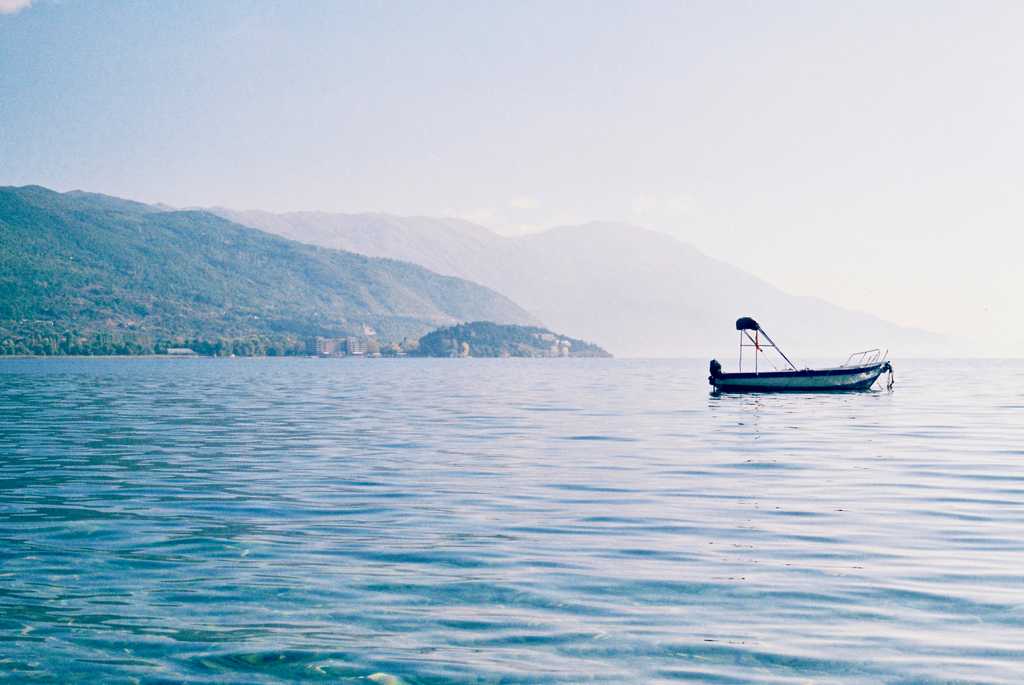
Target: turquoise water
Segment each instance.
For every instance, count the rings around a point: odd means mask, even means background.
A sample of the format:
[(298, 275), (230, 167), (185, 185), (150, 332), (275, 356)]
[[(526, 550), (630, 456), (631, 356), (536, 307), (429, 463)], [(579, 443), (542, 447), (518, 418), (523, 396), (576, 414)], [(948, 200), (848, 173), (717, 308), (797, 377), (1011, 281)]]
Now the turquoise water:
[(704, 361), (556, 360), (124, 360), (4, 360), (0, 370), (0, 673), (35, 682), (144, 682), (539, 683), (696, 681), (718, 683), (1023, 682), (1024, 678), (1024, 362), (896, 362), (895, 392), (801, 396), (710, 396)]

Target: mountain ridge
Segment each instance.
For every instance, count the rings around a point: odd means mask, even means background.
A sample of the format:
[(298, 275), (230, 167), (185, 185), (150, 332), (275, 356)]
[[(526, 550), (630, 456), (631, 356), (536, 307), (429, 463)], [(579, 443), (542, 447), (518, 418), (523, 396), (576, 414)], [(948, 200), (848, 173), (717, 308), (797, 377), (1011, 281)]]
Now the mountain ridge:
[(164, 211), (150, 205), (80, 190), (62, 194), (39, 186), (0, 187), (0, 338), (52, 336), (49, 331), (178, 337), (202, 337), (343, 335), (362, 330), (365, 323), (392, 339), (420, 335), (439, 326), (483, 319), (531, 326), (540, 322), (506, 297), (483, 286), (399, 260), (378, 258), (291, 241), (199, 210)]
[[(804, 356), (841, 355), (850, 349), (889, 344), (921, 354), (943, 353), (949, 346), (944, 336), (892, 323), (873, 313), (848, 310), (811, 295), (791, 295), (765, 281), (668, 234), (621, 222), (601, 221), (559, 227), (511, 238), (463, 220), (364, 214), (310, 213), (301, 215), (227, 210), (236, 222), (280, 232), (290, 238), (380, 256), (392, 256), (486, 285), (509, 296), (553, 329), (567, 330), (602, 345), (619, 356), (706, 356), (735, 348), (733, 321), (746, 314), (762, 320), (784, 347)], [(466, 224), (476, 227), (471, 242), (460, 238)]]

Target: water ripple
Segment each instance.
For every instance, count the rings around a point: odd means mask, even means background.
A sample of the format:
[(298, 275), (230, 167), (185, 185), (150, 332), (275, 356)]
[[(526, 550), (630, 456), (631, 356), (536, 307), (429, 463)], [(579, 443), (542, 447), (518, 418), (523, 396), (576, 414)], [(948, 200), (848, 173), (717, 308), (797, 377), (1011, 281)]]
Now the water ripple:
[(334, 682), (363, 684), (594, 682), (823, 683), (1017, 683), (1024, 679), (1024, 423), (1019, 417), (1024, 364), (1016, 362), (901, 362), (897, 392), (803, 396), (711, 396), (702, 363), (683, 361), (569, 360), (67, 360), (0, 360), (0, 677), (47, 682)]

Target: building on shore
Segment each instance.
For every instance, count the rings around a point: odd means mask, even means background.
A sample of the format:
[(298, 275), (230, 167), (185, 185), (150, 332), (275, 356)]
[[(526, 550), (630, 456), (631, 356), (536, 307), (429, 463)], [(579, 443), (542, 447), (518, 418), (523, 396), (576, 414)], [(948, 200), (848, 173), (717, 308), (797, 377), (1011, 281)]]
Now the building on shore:
[[(355, 336), (350, 336), (343, 338), (316, 337), (308, 340), (306, 345), (307, 353), (313, 355), (321, 357), (362, 356), (367, 356), (371, 351), (369, 348), (370, 340)], [(375, 347), (371, 352), (379, 352), (379, 347), (374, 340)]]
[(186, 357), (194, 357), (199, 355), (195, 351), (189, 348), (168, 348), (165, 354), (169, 356)]
[(345, 348), (348, 355), (353, 356), (364, 356), (367, 352), (367, 341), (354, 336), (350, 336), (345, 339)]
[(306, 350), (308, 354), (323, 357), (340, 356), (344, 356), (345, 352), (344, 344), (345, 340), (340, 338), (328, 338), (319, 336), (314, 338), (309, 339), (306, 344)]
[(318, 337), (316, 340), (316, 354), (319, 356), (338, 356), (344, 354), (342, 347), (342, 340), (333, 338), (326, 338)]

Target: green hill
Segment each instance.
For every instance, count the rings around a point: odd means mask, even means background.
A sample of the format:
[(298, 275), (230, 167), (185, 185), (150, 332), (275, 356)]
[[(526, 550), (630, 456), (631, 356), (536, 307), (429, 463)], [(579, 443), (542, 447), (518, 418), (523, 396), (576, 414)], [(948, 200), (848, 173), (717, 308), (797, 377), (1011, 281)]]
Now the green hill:
[(503, 325), (487, 321), (478, 321), (438, 329), (420, 338), (414, 354), (418, 356), (449, 357), (610, 357), (609, 353), (596, 345), (554, 333), (546, 329), (534, 326)]
[(135, 353), (179, 343), (214, 346), (247, 341), (242, 352), (297, 352), (306, 336), (356, 334), (371, 325), (383, 340), (415, 337), (433, 328), (467, 320), (486, 319), (525, 324), (535, 323), (531, 316), (504, 296), (469, 281), (439, 275), (413, 264), (302, 244), (245, 227), (202, 211), (169, 211), (121, 199), (81, 192), (59, 193), (37, 186), (0, 188), (0, 353)]

